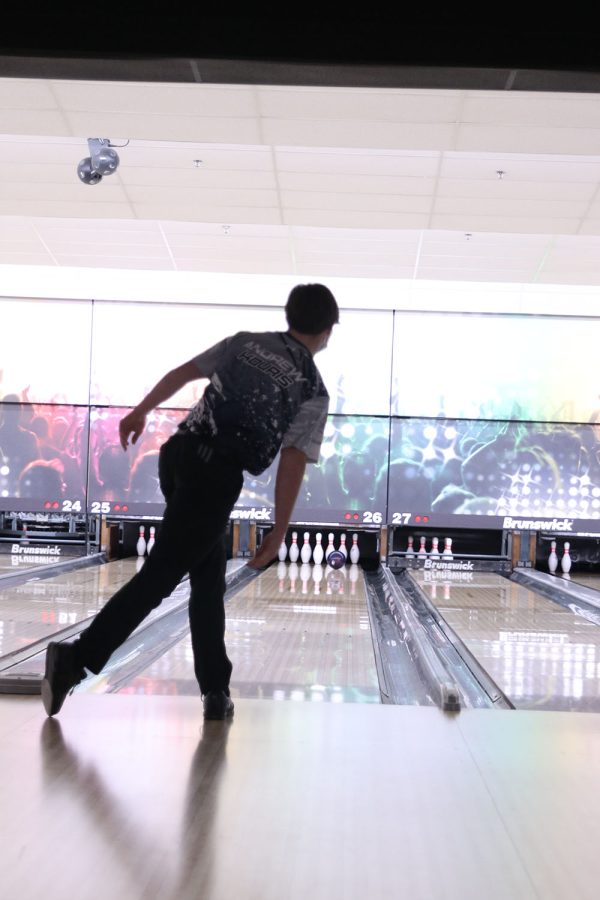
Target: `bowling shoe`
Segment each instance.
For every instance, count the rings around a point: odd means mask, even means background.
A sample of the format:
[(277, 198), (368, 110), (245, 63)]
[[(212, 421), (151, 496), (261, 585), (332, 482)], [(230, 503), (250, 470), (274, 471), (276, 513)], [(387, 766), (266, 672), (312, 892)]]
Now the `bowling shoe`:
[(209, 720), (222, 720), (233, 715), (234, 709), (234, 704), (230, 697), (223, 691), (214, 690), (209, 692), (203, 697), (204, 719)]
[(74, 650), (73, 645), (68, 643), (50, 642), (47, 647), (45, 672), (41, 687), (42, 698), (47, 715), (52, 716), (59, 712), (67, 695), (73, 691), (74, 687), (86, 677), (86, 671), (78, 666), (74, 657)]

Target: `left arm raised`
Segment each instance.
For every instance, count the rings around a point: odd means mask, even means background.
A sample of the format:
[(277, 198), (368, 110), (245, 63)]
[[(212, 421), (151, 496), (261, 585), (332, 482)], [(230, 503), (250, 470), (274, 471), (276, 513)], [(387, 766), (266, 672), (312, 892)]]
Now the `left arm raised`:
[(193, 360), (192, 360), (168, 372), (130, 413), (121, 420), (119, 426), (120, 443), (125, 451), (131, 434), (133, 444), (135, 444), (144, 430), (147, 414), (175, 394), (178, 390), (191, 381), (204, 377)]

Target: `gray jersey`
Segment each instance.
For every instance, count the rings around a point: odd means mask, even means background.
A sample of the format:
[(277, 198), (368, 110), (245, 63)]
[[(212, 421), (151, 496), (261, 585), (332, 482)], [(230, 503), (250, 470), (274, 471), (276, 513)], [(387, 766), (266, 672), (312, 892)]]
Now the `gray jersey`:
[(204, 436), (216, 450), (254, 475), (259, 474), (270, 465), (280, 448), (294, 447), (302, 451), (310, 462), (317, 462), (328, 410), (329, 398), (321, 377), (307, 348), (288, 333), (280, 332), (253, 333), (241, 332), (222, 341), (194, 359), (200, 372), (210, 376), (210, 381), (200, 401), (193, 407), (180, 427)]

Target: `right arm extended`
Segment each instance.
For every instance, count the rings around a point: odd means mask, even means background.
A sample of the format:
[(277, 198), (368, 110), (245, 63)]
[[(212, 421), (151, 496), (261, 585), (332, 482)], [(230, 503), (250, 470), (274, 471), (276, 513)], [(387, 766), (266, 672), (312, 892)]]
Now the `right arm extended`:
[(207, 376), (202, 374), (194, 361), (189, 361), (167, 373), (135, 408), (120, 421), (119, 428), (120, 442), (123, 449), (127, 450), (130, 434), (132, 444), (136, 443), (144, 429), (148, 413), (175, 394), (178, 390), (191, 381)]
[(267, 534), (255, 556), (248, 564), (251, 568), (262, 568), (268, 565), (277, 555), (279, 547), (285, 536), (303, 478), (307, 460), (306, 455), (294, 446), (282, 449), (277, 472), (275, 491), (275, 525), (271, 532)]

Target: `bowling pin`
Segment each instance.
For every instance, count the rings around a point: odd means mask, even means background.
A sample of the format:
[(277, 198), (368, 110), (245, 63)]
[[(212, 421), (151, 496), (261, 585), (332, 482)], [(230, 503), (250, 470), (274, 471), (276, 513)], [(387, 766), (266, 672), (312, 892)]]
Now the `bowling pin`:
[(300, 554), (301, 560), (303, 564), (307, 564), (311, 561), (312, 551), (309, 541), (310, 536), (308, 532), (304, 532), (304, 542)]
[(565, 541), (564, 548), (564, 552), (563, 556), (561, 560), (561, 566), (562, 572), (566, 574), (570, 572), (572, 562), (570, 555), (570, 543)]
[(23, 523), (21, 536), (20, 539), (20, 543), (25, 545), (29, 544), (28, 536), (27, 525), (26, 523)]
[(334, 534), (329, 532), (328, 537), (328, 544), (325, 553), (325, 560), (327, 561), (329, 555), (335, 549), (334, 544)]
[(348, 554), (348, 552), (346, 546), (346, 535), (344, 532), (340, 537), (340, 542), (339, 551), (343, 553), (347, 560)]
[(358, 536), (356, 532), (352, 536), (352, 546), (350, 550), (350, 560), (353, 565), (358, 564), (360, 556), (360, 552), (358, 546)]
[(440, 559), (439, 548), (439, 537), (432, 537), (432, 548), (429, 555), (431, 559)]
[(295, 592), (297, 577), (298, 579), (299, 568), (296, 562), (292, 562), (289, 567), (290, 587), (290, 592), (293, 593)]
[(320, 566), (323, 561), (324, 555), (324, 550), (322, 546), (322, 534), (317, 532), (316, 537), (316, 544), (313, 553), (313, 561), (315, 565)]
[(143, 557), (146, 551), (145, 528), (143, 525), (139, 527), (139, 537), (136, 546), (137, 555), (140, 557)]
[(278, 553), (278, 558), (279, 562), (285, 562), (287, 555), (287, 545), (285, 544), (285, 540), (283, 540), (280, 545)]
[(311, 577), (311, 566), (307, 563), (303, 562), (300, 568), (301, 592), (304, 595), (308, 594), (308, 583)]
[(277, 575), (279, 582), (279, 593), (283, 593), (285, 585), (285, 579), (287, 572), (287, 567), (284, 561), (280, 560), (277, 567)]
[(445, 540), (445, 544), (444, 549), (442, 555), (443, 559), (449, 560), (453, 559), (452, 548), (452, 538), (447, 537)]
[(292, 543), (289, 550), (289, 558), (291, 563), (297, 563), (299, 556), (299, 549), (297, 543), (297, 532), (293, 531), (292, 534)]
[(408, 545), (407, 550), (405, 555), (406, 557), (411, 559), (415, 557), (413, 546), (413, 540), (414, 542), (413, 536), (409, 536), (408, 539)]
[(140, 571), (143, 566), (145, 562), (145, 558), (142, 556), (138, 556), (136, 560), (136, 573)]
[(558, 567), (558, 557), (556, 553), (556, 541), (551, 541), (551, 551), (548, 560), (548, 565), (549, 571), (553, 574), (555, 573)]
[(150, 526), (150, 537), (147, 546), (147, 552), (149, 555), (155, 544), (155, 534), (156, 530), (155, 526)]
[(420, 542), (420, 546), (417, 558), (420, 559), (427, 559), (426, 542), (426, 537), (421, 535)]

